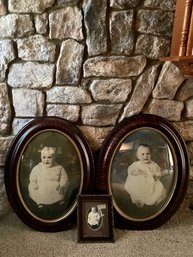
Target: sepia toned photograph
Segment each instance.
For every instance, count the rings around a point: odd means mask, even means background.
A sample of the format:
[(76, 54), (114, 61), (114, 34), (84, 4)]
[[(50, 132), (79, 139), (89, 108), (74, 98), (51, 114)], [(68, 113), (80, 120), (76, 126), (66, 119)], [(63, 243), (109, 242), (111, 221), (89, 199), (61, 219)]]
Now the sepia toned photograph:
[(186, 194), (189, 174), (189, 160), (186, 145), (183, 139), (175, 127), (168, 121), (160, 116), (148, 114), (139, 114), (123, 120), (111, 131), (108, 137), (103, 144), (99, 155), (97, 171), (97, 188), (99, 192), (112, 194), (115, 222), (115, 226), (119, 228), (140, 230), (145, 229), (153, 229), (159, 227), (170, 219), (180, 206)]
[(27, 207), (31, 211), (41, 219), (51, 220), (56, 219), (66, 214), (71, 205), (74, 204), (81, 184), (81, 163), (80, 154), (71, 140), (64, 133), (48, 130), (40, 133), (34, 137), (26, 147), (21, 156), (19, 177), (21, 194)]
[[(165, 205), (172, 194), (176, 184), (177, 178), (174, 172), (174, 157), (175, 159), (174, 151), (162, 134), (161, 134), (154, 129), (139, 129), (125, 137), (125, 138), (116, 152), (112, 161), (111, 167), (112, 171), (111, 178), (111, 189), (114, 196), (114, 200), (119, 211), (124, 213), (133, 219), (145, 220), (150, 218), (159, 212), (161, 208)], [(122, 200), (119, 200), (121, 194)], [(125, 197), (123, 202), (123, 196)]]
[(92, 230), (96, 230), (100, 229), (100, 225), (101, 226), (103, 222), (103, 218), (104, 214), (102, 213), (102, 209), (106, 209), (106, 203), (105, 205), (93, 206), (90, 208), (89, 208), (87, 216), (88, 225)]
[(82, 134), (80, 130), (71, 123), (63, 119), (55, 117), (36, 118), (26, 125), (16, 136), (10, 148), (6, 161), (6, 172), (5, 183), (9, 201), (19, 218), (28, 226), (40, 231), (59, 231), (67, 229), (76, 222), (77, 202), (77, 195), (82, 193), (91, 192), (94, 186), (94, 163), (91, 149), (85, 138)]
[(78, 195), (78, 208), (77, 212), (78, 220), (78, 242), (114, 242), (114, 226), (113, 219), (112, 198), (110, 195)]

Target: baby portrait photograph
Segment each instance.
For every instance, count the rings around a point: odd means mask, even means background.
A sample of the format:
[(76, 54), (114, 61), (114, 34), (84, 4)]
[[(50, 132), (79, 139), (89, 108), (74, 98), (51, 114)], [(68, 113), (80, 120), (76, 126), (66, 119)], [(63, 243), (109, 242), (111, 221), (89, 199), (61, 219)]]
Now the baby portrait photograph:
[(71, 140), (64, 134), (54, 131), (46, 131), (37, 135), (27, 146), (24, 150), (20, 164), (21, 193), (24, 199), (24, 203), (29, 211), (31, 211), (41, 219), (51, 220), (59, 218), (67, 213), (69, 208), (75, 203), (76, 196), (79, 191), (81, 180), (81, 166), (80, 157), (78, 151)]
[(130, 218), (136, 220), (144, 220), (151, 218), (162, 210), (167, 204), (173, 191), (173, 187), (176, 179), (174, 173), (174, 157), (172, 154), (172, 147), (162, 134), (153, 129), (144, 129), (142, 130), (138, 129), (125, 137), (123, 141), (120, 144), (113, 158), (111, 166), (111, 188), (117, 208), (118, 212), (128, 216)]
[(114, 242), (114, 231), (113, 212), (112, 197), (108, 194), (101, 194), (93, 195), (94, 194), (87, 195), (83, 194), (78, 196), (78, 203), (77, 207), (78, 211), (78, 217), (77, 221), (78, 229), (78, 242)]

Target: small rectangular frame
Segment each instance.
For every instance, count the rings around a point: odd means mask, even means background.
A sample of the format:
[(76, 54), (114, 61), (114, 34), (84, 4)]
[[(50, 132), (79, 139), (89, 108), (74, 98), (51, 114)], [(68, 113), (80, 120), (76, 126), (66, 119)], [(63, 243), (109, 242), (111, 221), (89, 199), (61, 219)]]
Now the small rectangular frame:
[(101, 242), (114, 242), (114, 231), (113, 212), (112, 199), (111, 195), (106, 194), (104, 195), (79, 195), (77, 202), (78, 206), (77, 210), (78, 230), (78, 243)]

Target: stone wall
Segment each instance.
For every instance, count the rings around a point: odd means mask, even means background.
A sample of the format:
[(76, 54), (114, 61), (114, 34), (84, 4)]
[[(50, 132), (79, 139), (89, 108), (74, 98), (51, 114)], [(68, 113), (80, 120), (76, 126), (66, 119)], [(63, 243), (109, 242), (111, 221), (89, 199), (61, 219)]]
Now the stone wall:
[(193, 80), (185, 80), (179, 70), (171, 62), (161, 63), (158, 57), (169, 55), (175, 6), (175, 0), (160, 1), (160, 0), (39, 0), (30, 1), (25, 0), (0, 0), (0, 168), (0, 216), (9, 209), (3, 181), (4, 173), (4, 164), (7, 151), (14, 136), (29, 120), (39, 116), (58, 116), (64, 118), (77, 125), (87, 137), (93, 150), (98, 150), (111, 129), (124, 118), (140, 113), (149, 113), (159, 115), (171, 121), (180, 131), (187, 143), (192, 164), (193, 164)]

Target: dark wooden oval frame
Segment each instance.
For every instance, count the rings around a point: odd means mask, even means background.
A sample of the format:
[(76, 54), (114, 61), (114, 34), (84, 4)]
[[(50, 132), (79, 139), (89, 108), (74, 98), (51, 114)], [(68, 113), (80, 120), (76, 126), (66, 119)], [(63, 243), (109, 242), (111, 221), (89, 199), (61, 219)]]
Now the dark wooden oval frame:
[[(110, 188), (111, 182), (109, 178), (112, 157), (115, 153), (116, 148), (126, 135), (137, 129), (141, 129), (146, 128), (154, 129), (158, 131), (166, 137), (171, 144), (175, 152), (176, 156), (176, 162), (177, 170), (174, 171), (175, 174), (177, 171), (177, 178), (176, 185), (173, 192), (172, 196), (169, 202), (163, 211), (154, 217), (144, 221), (131, 219), (128, 215), (122, 215), (116, 210), (115, 205), (113, 199), (114, 212), (115, 226), (119, 228), (128, 229), (139, 230), (154, 229), (160, 226), (169, 220), (172, 216), (177, 210), (180, 206), (186, 194), (188, 184), (189, 176), (189, 159), (185, 142), (177, 130), (170, 122), (163, 118), (155, 115), (147, 114), (141, 114), (128, 118), (126, 118), (119, 123), (111, 132), (103, 144), (101, 150), (99, 154), (97, 172), (97, 189), (99, 193), (105, 193), (103, 194), (112, 193)], [(114, 198), (113, 194), (111, 198)]]
[(21, 201), (17, 184), (17, 174), (20, 172), (18, 163), (20, 162), (22, 152), (24, 148), (36, 134), (43, 132), (46, 130), (52, 131), (52, 130), (62, 134), (66, 134), (72, 141), (78, 150), (80, 155), (82, 166), (81, 177), (82, 183), (79, 194), (92, 193), (94, 186), (94, 161), (92, 152), (88, 143), (86, 139), (80, 130), (73, 124), (61, 118), (55, 117), (40, 117), (33, 120), (21, 129), (14, 139), (7, 155), (5, 167), (5, 183), (8, 199), (13, 209), (19, 218), (27, 225), (33, 229), (44, 232), (55, 232), (65, 230), (72, 226), (76, 222), (77, 216), (77, 201), (75, 202), (75, 206), (72, 206), (73, 209), (69, 211), (65, 218), (57, 219), (56, 221), (50, 220), (42, 220), (37, 218), (33, 214), (29, 212), (25, 206)]

